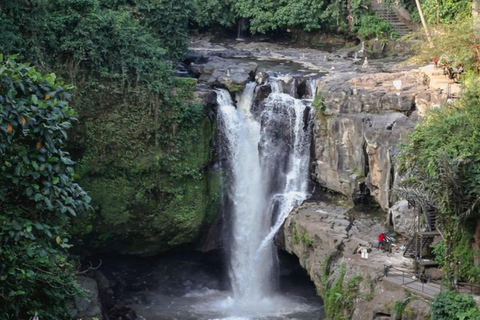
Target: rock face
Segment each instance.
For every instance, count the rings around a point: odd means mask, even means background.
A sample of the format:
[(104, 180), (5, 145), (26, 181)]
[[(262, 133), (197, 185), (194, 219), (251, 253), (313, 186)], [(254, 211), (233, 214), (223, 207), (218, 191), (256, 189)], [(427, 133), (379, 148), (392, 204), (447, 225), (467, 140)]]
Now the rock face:
[[(398, 146), (413, 127), (417, 118), (433, 105), (440, 104), (441, 96), (439, 92), (429, 90), (422, 83), (421, 74), (414, 72), (402, 72), (390, 74), (385, 73), (356, 77), (349, 75), (340, 75), (329, 77), (318, 85), (317, 92), (320, 96), (322, 110), (318, 110), (315, 131), (315, 176), (319, 184), (329, 189), (343, 194), (354, 201), (371, 195), (385, 211), (392, 205), (391, 188), (395, 184), (396, 172), (394, 157), (399, 151)], [(417, 110), (417, 105), (421, 106), (421, 110)]]
[[(131, 101), (122, 101), (121, 96), (112, 91), (110, 96), (92, 93), (90, 97), (93, 102), (79, 101), (79, 105), (87, 105), (80, 113), (81, 124), (74, 135), (78, 158), (77, 171), (81, 177), (80, 183), (89, 192), (95, 212), (78, 230), (91, 230), (85, 241), (90, 250), (100, 252), (105, 251), (136, 255), (154, 255), (186, 243), (201, 247), (210, 228), (219, 217), (220, 197), (219, 172), (214, 169), (216, 132), (216, 94), (212, 89), (199, 83), (196, 90), (197, 79), (178, 78), (168, 103), (145, 97), (141, 99), (132, 94)], [(103, 105), (99, 110), (96, 104)]]
[(395, 232), (405, 236), (408, 236), (412, 234), (414, 227), (415, 219), (415, 215), (414, 208), (409, 204), (407, 200), (402, 200), (395, 203), (389, 210), (389, 219), (394, 228)]
[(77, 281), (86, 294), (86, 297), (75, 297), (75, 307), (72, 311), (72, 315), (74, 319), (91, 320), (94, 318), (102, 319), (102, 310), (101, 305), (99, 299), (99, 293), (97, 283), (94, 279), (86, 277), (78, 276)]
[[(385, 230), (381, 223), (382, 219), (363, 212), (353, 212), (351, 208), (343, 205), (321, 202), (308, 202), (294, 210), (286, 220), (283, 231), (283, 238), (278, 242), (283, 242), (286, 251), (297, 256), (303, 268), (307, 271), (324, 301), (327, 314), (336, 308), (344, 311), (343, 316), (351, 320), (394, 319), (394, 306), (396, 302), (403, 302), (409, 296), (402, 287), (382, 280), (383, 276), (383, 265), (395, 263), (407, 266), (411, 264), (410, 260), (403, 257), (400, 251), (389, 256), (375, 248), (377, 241), (376, 236)], [(411, 298), (408, 304), (409, 312), (420, 316), (408, 319), (424, 319), (419, 315), (428, 312), (428, 305), (424, 302), (415, 298)], [(355, 254), (358, 244), (372, 248), (367, 260), (361, 258), (359, 254)], [(335, 299), (328, 300), (332, 293), (342, 295), (342, 300)]]

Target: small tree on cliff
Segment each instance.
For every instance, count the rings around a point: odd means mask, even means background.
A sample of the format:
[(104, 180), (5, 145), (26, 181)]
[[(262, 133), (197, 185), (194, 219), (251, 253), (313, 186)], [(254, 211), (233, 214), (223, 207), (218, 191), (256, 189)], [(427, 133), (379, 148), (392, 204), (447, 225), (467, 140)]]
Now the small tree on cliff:
[(71, 218), (85, 211), (88, 206), (89, 198), (82, 188), (73, 181), (73, 164), (68, 153), (62, 150), (67, 138), (67, 131), (75, 120), (73, 111), (68, 105), (70, 87), (58, 82), (54, 74), (42, 75), (33, 68), (25, 64), (19, 64), (12, 58), (5, 59), (0, 54), (0, 300), (1, 312), (0, 319), (29, 319), (36, 311), (41, 319), (69, 319), (68, 307), (75, 294), (79, 293), (75, 280), (73, 265), (67, 259), (66, 250), (69, 246), (67, 232)]
[(469, 222), (479, 215), (480, 195), (480, 132), (480, 88), (476, 80), (464, 92), (461, 99), (454, 104), (445, 106), (431, 111), (423, 122), (416, 127), (409, 137), (411, 142), (405, 146), (399, 161), (402, 169), (408, 174), (408, 178), (396, 189), (397, 193), (404, 197), (413, 199), (424, 207), (432, 207), (436, 210), (441, 233), (445, 241), (445, 262), (443, 267), (445, 272), (445, 279), (451, 283), (457, 274), (457, 258), (454, 253), (454, 245), (459, 241)]

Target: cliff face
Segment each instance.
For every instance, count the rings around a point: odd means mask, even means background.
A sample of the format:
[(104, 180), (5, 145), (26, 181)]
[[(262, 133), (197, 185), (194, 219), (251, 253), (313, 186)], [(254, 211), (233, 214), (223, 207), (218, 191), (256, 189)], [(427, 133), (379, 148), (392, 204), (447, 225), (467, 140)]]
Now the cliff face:
[[(324, 301), (325, 309), (329, 318), (336, 319), (368, 320), (373, 319), (426, 319), (429, 308), (428, 303), (420, 298), (411, 297), (402, 287), (383, 280), (383, 268), (384, 264), (400, 263), (407, 267), (410, 262), (399, 252), (387, 255), (375, 248), (376, 236), (384, 230), (382, 217), (372, 215), (365, 212), (354, 212), (351, 207), (344, 204), (312, 201), (305, 203), (290, 214), (285, 223), (281, 241), (286, 251), (297, 256), (303, 268), (307, 271)], [(367, 260), (361, 258), (359, 254), (354, 253), (358, 244), (374, 246)], [(405, 311), (401, 318), (395, 306), (401, 305)]]
[[(380, 73), (361, 76), (352, 74), (340, 74), (328, 76), (317, 85), (316, 118), (314, 133), (313, 178), (318, 185), (344, 195), (346, 200), (328, 203), (311, 200), (292, 212), (285, 223), (281, 243), (287, 251), (299, 257), (300, 263), (307, 271), (324, 301), (327, 315), (332, 318), (346, 317), (350, 319), (426, 319), (429, 306), (424, 300), (412, 297), (400, 286), (383, 281), (383, 265), (393, 264), (409, 267), (412, 260), (403, 258), (401, 251), (388, 255), (376, 249), (377, 235), (387, 230), (386, 226), (392, 224), (396, 233), (409, 234), (414, 218), (413, 211), (405, 200), (397, 199), (392, 195), (392, 188), (400, 179), (395, 163), (395, 157), (399, 152), (399, 145), (428, 109), (440, 105), (444, 97), (441, 92), (428, 89), (423, 82), (424, 76), (418, 71), (396, 73)], [(354, 209), (353, 204), (366, 199), (372, 199), (382, 208), (376, 212)], [(359, 244), (373, 246), (367, 261), (354, 253)], [(400, 317), (395, 307), (402, 306), (406, 312)]]
[[(317, 120), (315, 128), (315, 178), (321, 186), (340, 193), (355, 201), (370, 194), (385, 211), (395, 202), (391, 195), (391, 189), (398, 178), (393, 157), (399, 152), (399, 145), (413, 127), (418, 118), (430, 107), (440, 104), (441, 98), (440, 92), (427, 89), (423, 82), (422, 74), (416, 72), (382, 73), (363, 76), (339, 75), (327, 78), (319, 84), (318, 90), (321, 101), (321, 109), (317, 113)], [(394, 81), (399, 88), (394, 87)]]
[(220, 197), (219, 174), (213, 168), (215, 150), (216, 122), (213, 106), (215, 95), (213, 91), (200, 86), (196, 89), (196, 79), (179, 78), (175, 83), (167, 101), (163, 101), (138, 89), (126, 101), (123, 92), (108, 90), (79, 95), (86, 100), (79, 102), (80, 127), (74, 134), (75, 151), (78, 155), (78, 172), (81, 183), (91, 196), (93, 209), (88, 221), (77, 227), (81, 234), (84, 230), (91, 231), (84, 237), (90, 250), (143, 255), (152, 255), (181, 245), (193, 243), (202, 236), (218, 217)]

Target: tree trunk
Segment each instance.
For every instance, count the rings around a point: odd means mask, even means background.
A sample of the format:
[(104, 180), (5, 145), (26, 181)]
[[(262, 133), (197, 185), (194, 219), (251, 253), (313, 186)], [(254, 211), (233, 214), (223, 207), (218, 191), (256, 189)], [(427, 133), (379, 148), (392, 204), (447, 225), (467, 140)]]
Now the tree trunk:
[(472, 12), (473, 26), (474, 36), (478, 38), (480, 38), (480, 0), (473, 0), (472, 5)]
[(421, 20), (422, 24), (426, 34), (427, 38), (428, 41), (431, 46), (433, 46), (433, 44), (427, 27), (426, 23), (421, 6), (420, 2), (419, 0), (415, 0), (416, 2), (417, 7)]

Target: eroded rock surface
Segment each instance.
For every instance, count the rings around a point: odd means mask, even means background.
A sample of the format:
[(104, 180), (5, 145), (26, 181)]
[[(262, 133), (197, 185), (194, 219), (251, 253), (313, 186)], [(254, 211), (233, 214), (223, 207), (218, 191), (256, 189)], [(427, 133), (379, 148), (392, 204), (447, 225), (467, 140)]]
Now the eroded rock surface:
[[(307, 202), (294, 210), (286, 220), (283, 231), (283, 240), (286, 251), (297, 256), (302, 266), (306, 269), (320, 293), (327, 286), (331, 289), (340, 278), (344, 269), (345, 274), (343, 281), (344, 286), (351, 280), (359, 275), (362, 279), (358, 287), (358, 291), (352, 305), (351, 320), (391, 319), (394, 314), (394, 306), (397, 301), (402, 302), (409, 296), (402, 287), (383, 280), (383, 268), (384, 264), (402, 265), (406, 267), (410, 266), (411, 260), (403, 257), (400, 251), (389, 255), (376, 249), (377, 239), (378, 234), (385, 231), (381, 217), (376, 217), (367, 212), (353, 212), (351, 207), (332, 203), (320, 202)], [(419, 298), (411, 297), (408, 304), (410, 314), (422, 315), (426, 313), (425, 308), (429, 305)], [(367, 259), (362, 259), (360, 254), (354, 253), (359, 244), (372, 248)], [(329, 262), (325, 269), (325, 261)]]
[(407, 200), (402, 200), (397, 202), (390, 208), (389, 213), (389, 217), (396, 233), (400, 234), (404, 236), (408, 236), (411, 235), (414, 229), (415, 217), (415, 212), (413, 206), (410, 205)]
[(102, 307), (99, 298), (99, 292), (97, 283), (94, 279), (86, 277), (80, 276), (77, 277), (77, 281), (80, 286), (84, 291), (86, 295), (85, 297), (75, 297), (75, 306), (72, 310), (72, 316), (76, 319), (91, 320), (94, 318), (103, 319), (102, 314)]
[[(413, 128), (416, 122), (427, 110), (440, 103), (443, 97), (440, 91), (431, 90), (424, 86), (421, 72), (409, 72), (369, 74), (364, 76), (344, 75), (340, 74), (326, 77), (318, 86), (317, 93), (321, 95), (322, 105), (318, 111), (315, 129), (315, 176), (319, 184), (331, 190), (341, 193), (354, 200), (371, 195), (386, 212), (392, 203), (391, 188), (395, 183), (397, 172), (393, 158), (399, 153), (399, 145)], [(416, 106), (422, 106), (419, 111)]]

